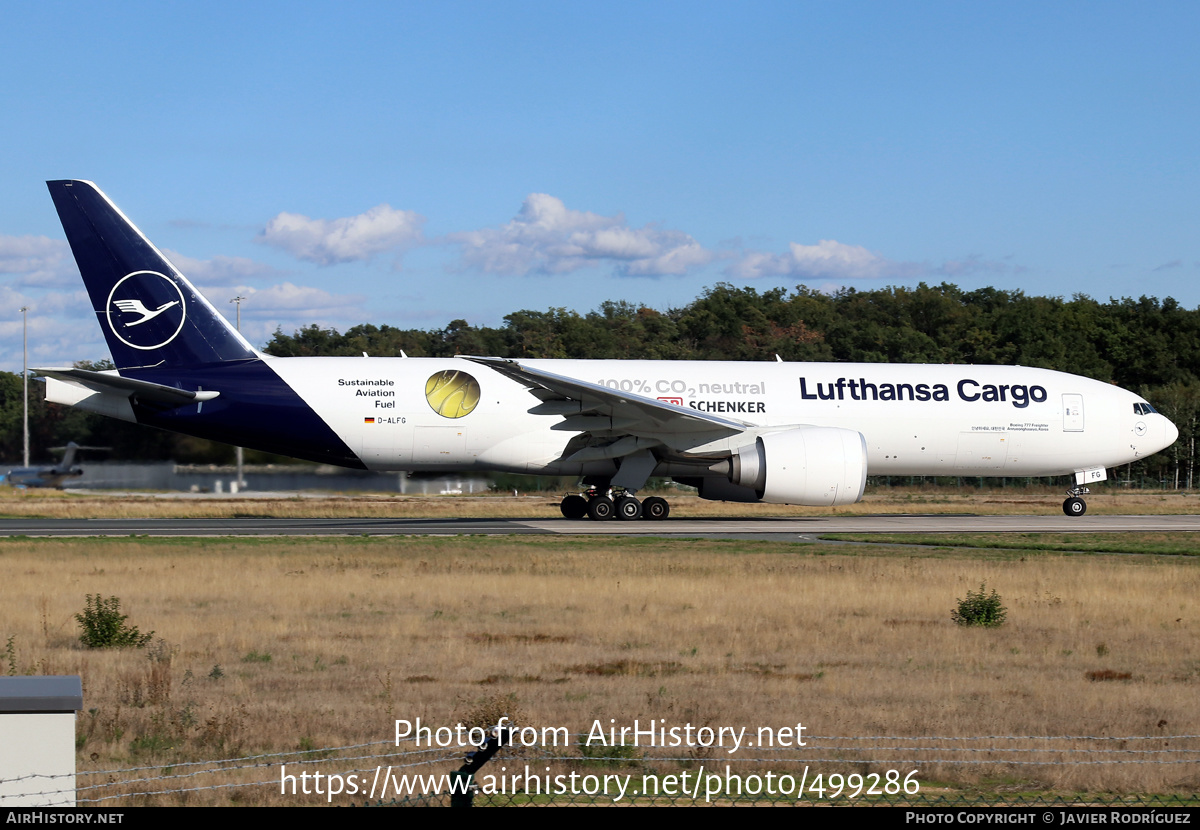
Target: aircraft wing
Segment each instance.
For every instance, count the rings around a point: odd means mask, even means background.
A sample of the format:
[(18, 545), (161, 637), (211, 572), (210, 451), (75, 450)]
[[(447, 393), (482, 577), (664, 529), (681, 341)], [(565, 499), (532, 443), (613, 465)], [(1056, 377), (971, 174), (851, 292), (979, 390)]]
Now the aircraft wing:
[(78, 384), (97, 392), (128, 397), (136, 396), (139, 400), (177, 407), (190, 403), (211, 400), (220, 394), (216, 391), (191, 391), (121, 376), (112, 372), (102, 372), (73, 368), (34, 369), (36, 374)]
[(753, 424), (696, 410), (530, 367), (512, 359), (492, 357), (459, 356), (488, 367), (522, 384), (541, 400), (564, 399), (580, 402), (582, 412), (598, 412), (611, 416), (615, 428), (630, 435), (660, 437), (664, 435), (686, 436), (704, 434), (710, 438), (718, 436), (731, 436), (755, 428)]

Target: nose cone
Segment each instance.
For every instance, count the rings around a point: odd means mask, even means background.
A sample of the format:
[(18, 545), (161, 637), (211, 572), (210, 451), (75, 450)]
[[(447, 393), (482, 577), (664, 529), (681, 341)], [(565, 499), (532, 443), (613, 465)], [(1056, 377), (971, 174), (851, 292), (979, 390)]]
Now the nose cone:
[(1177, 439), (1179, 435), (1179, 429), (1168, 419), (1163, 416), (1163, 443), (1162, 448), (1165, 449), (1173, 444)]

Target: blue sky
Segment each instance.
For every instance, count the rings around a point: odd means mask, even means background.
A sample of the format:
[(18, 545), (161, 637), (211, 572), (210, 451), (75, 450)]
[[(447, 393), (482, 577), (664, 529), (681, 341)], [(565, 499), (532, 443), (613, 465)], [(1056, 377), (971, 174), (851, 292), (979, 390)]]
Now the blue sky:
[(566, 307), (585, 313), (607, 299), (678, 308), (721, 280), (751, 287), (873, 288), (943, 281), (1068, 297), (1172, 296), (1191, 309), (1200, 303), (1200, 235), (1195, 228), (1200, 187), (1200, 6), (1193, 3), (515, 3), (60, 3), (6, 4), (0, 39), (0, 282), (0, 369), (21, 368), (21, 305), (28, 305), (32, 367), (107, 356), (43, 181), (62, 177), (94, 180), (219, 308), (243, 294), (243, 329), (256, 344), (311, 323), (342, 329), (361, 322), (439, 329), (455, 318), (495, 326), (512, 310)]

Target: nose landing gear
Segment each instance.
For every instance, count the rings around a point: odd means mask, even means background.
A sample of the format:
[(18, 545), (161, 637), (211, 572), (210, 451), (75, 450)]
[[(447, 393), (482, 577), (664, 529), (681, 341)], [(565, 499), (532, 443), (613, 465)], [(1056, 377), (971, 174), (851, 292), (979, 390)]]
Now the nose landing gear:
[(1086, 502), (1080, 496), (1090, 494), (1090, 490), (1085, 487), (1077, 487), (1072, 488), (1067, 491), (1068, 497), (1063, 503), (1063, 510), (1065, 515), (1073, 517), (1083, 516), (1086, 511)]

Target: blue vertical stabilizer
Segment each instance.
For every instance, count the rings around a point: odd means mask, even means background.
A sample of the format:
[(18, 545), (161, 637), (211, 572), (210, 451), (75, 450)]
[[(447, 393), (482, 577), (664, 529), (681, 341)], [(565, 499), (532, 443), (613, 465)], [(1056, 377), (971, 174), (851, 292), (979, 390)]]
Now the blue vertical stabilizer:
[(184, 366), (257, 358), (255, 351), (121, 211), (91, 182), (76, 180), (47, 181), (48, 186), (117, 369)]

